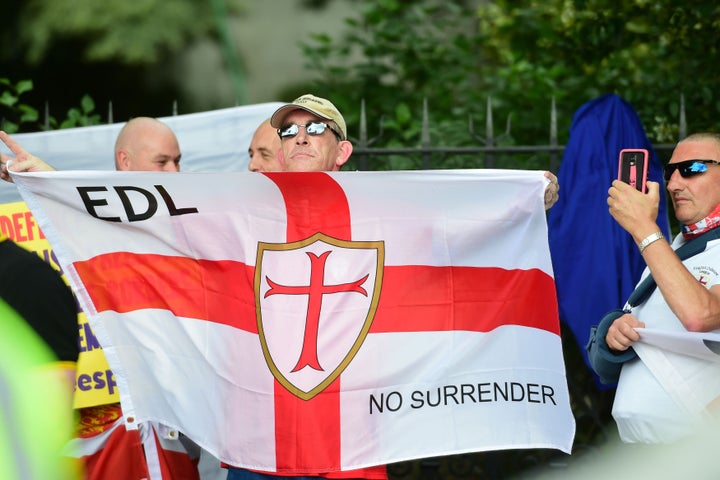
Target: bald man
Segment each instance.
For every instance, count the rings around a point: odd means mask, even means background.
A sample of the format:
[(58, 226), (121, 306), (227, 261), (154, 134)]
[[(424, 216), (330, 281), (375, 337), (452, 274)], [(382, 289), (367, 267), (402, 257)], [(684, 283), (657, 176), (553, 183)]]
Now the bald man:
[(250, 157), (249, 170), (255, 172), (268, 172), (281, 171), (282, 169), (278, 156), (281, 145), (280, 139), (276, 129), (270, 125), (270, 118), (260, 123), (253, 136), (248, 151)]
[[(199, 480), (198, 466), (200, 451), (198, 446), (178, 432), (155, 422), (144, 422), (139, 425), (139, 437), (133, 432), (128, 433), (124, 425), (125, 419), (120, 403), (89, 406), (79, 409), (77, 437), (72, 444), (83, 461), (86, 477), (95, 480), (113, 480), (117, 478), (137, 478)], [(179, 172), (181, 155), (178, 141), (172, 129), (161, 121), (148, 117), (137, 117), (127, 122), (118, 133), (114, 149), (115, 167), (117, 171), (146, 171)], [(44, 161), (26, 151), (6, 133), (0, 131), (0, 138), (15, 155), (15, 159), (5, 155), (0, 155), (0, 178), (12, 181), (7, 171), (6, 161), (13, 160), (11, 170), (32, 172), (57, 170)]]
[(165, 124), (156, 119), (148, 117), (139, 117), (129, 120), (118, 134), (115, 145), (115, 166), (117, 171), (156, 171), (179, 172), (181, 155), (177, 138), (172, 130)]
[[(119, 133), (114, 147), (115, 167), (117, 171), (155, 171), (178, 172), (180, 168), (181, 154), (178, 141), (172, 129), (161, 121), (148, 117), (138, 117), (130, 120), (122, 128)], [(13, 160), (12, 171), (23, 172), (52, 171), (57, 170), (40, 158), (33, 155), (26, 151), (5, 132), (0, 131), (0, 138), (14, 154), (15, 158), (0, 154), (0, 179), (12, 182), (7, 170), (6, 164), (8, 160)]]

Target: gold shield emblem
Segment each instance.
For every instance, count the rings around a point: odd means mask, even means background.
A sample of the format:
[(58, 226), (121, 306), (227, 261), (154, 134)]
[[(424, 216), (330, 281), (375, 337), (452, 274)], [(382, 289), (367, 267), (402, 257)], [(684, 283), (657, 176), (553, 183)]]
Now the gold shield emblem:
[(351, 362), (363, 343), (373, 321), (379, 301), (383, 277), (384, 257), (384, 241), (344, 241), (318, 233), (298, 242), (275, 244), (259, 242), (254, 281), (257, 323), (260, 341), (266, 362), (274, 377), (290, 392), (301, 399), (309, 400), (321, 392), (336, 379)]

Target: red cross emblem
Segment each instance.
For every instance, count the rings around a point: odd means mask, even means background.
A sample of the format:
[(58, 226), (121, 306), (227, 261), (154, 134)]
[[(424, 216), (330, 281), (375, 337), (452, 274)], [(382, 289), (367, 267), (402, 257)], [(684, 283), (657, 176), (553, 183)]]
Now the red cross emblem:
[(259, 337), (267, 364), (276, 379), (289, 391), (300, 398), (310, 400), (335, 380), (350, 363), (360, 348), (370, 328), (378, 305), (381, 288), (384, 259), (384, 243), (380, 241), (361, 242), (340, 240), (318, 233), (311, 237), (297, 242), (278, 244), (259, 242), (254, 284)]

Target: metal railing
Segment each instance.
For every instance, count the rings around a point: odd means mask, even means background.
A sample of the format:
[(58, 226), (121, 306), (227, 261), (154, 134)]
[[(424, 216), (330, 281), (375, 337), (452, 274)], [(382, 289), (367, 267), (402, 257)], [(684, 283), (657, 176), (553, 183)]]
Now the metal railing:
[[(557, 172), (565, 146), (558, 143), (558, 117), (555, 99), (552, 99), (549, 115), (549, 143), (545, 145), (505, 145), (499, 144), (511, 134), (510, 115), (507, 119), (504, 132), (497, 136), (493, 115), (492, 98), (488, 96), (486, 106), (485, 129), (484, 136), (476, 132), (472, 115), (468, 119), (468, 136), (479, 145), (459, 147), (432, 145), (430, 131), (430, 118), (428, 110), (427, 99), (423, 100), (420, 146), (386, 148), (373, 146), (383, 135), (382, 121), (380, 121), (378, 134), (371, 138), (369, 133), (365, 100), (361, 100), (359, 133), (358, 137), (349, 137), (354, 146), (352, 157), (359, 170), (388, 169), (388, 159), (393, 156), (420, 157), (415, 167), (421, 169), (446, 168), (442, 160), (450, 156), (463, 156), (471, 158), (469, 162), (472, 168), (509, 168), (497, 160), (504, 155), (542, 155), (546, 160), (544, 167), (553, 172)], [(684, 97), (681, 93), (678, 123), (679, 139), (687, 136), (687, 128)], [(654, 149), (658, 155), (665, 156), (671, 152), (676, 144), (653, 144)], [(50, 130), (50, 116), (47, 102), (45, 108), (45, 129)], [(114, 116), (112, 102), (108, 102), (108, 123), (113, 123)], [(172, 106), (171, 116), (178, 116), (178, 105), (176, 100)]]
[[(420, 146), (393, 148), (372, 147), (382, 135), (382, 124), (378, 136), (369, 138), (365, 101), (361, 101), (359, 137), (350, 139), (354, 143), (353, 155), (359, 170), (372, 170), (373, 161), (379, 158), (381, 162), (390, 155), (420, 156), (419, 168), (426, 169), (438, 168), (439, 163), (434, 159), (454, 155), (473, 156), (479, 163), (476, 168), (506, 168), (497, 162), (497, 157), (502, 154), (541, 154), (547, 156), (547, 169), (557, 172), (565, 146), (558, 143), (557, 111), (554, 98), (550, 110), (549, 143), (545, 145), (522, 145), (504, 146), (497, 143), (510, 136), (510, 116), (506, 123), (505, 131), (499, 136), (495, 136), (496, 129), (493, 118), (492, 98), (488, 97), (486, 107), (485, 130), (484, 135), (477, 134), (472, 117), (468, 118), (468, 134), (480, 145), (469, 147), (432, 146), (430, 138), (430, 122), (426, 98), (423, 102), (423, 110)], [(687, 135), (684, 98), (681, 94), (679, 118), (679, 139)], [(656, 144), (652, 146), (659, 155), (670, 153), (676, 144)]]

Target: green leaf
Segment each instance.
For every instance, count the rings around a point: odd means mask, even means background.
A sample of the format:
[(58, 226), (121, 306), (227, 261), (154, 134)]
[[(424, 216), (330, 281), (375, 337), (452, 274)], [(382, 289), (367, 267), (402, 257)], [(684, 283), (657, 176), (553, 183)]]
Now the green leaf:
[(0, 95), (0, 104), (8, 107), (12, 107), (17, 103), (18, 99), (19, 98), (8, 91), (3, 91)]
[(39, 113), (36, 109), (32, 107), (27, 105), (22, 104), (18, 106), (18, 110), (20, 113), (20, 123), (33, 123), (38, 121), (39, 117)]
[(410, 121), (412, 117), (412, 114), (408, 105), (404, 103), (401, 103), (396, 106), (395, 111), (395, 117), (400, 125), (404, 125)]
[(82, 97), (81, 102), (81, 106), (82, 110), (84, 113), (88, 113), (92, 112), (95, 108), (95, 103), (93, 99), (87, 94)]
[(22, 95), (21, 94), (32, 90), (33, 88), (33, 81), (31, 80), (22, 80), (17, 83), (16, 87), (16, 91), (18, 95)]
[(18, 124), (3, 118), (2, 123), (2, 130), (3, 130), (7, 133), (12, 134), (18, 132), (19, 128)]

